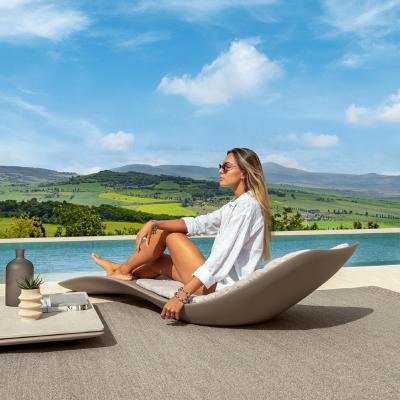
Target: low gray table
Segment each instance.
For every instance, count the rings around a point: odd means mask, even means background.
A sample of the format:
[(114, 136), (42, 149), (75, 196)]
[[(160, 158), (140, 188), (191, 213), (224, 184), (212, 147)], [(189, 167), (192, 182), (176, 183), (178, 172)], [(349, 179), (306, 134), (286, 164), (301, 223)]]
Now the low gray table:
[(40, 319), (36, 320), (22, 320), (18, 314), (20, 308), (16, 307), (5, 306), (5, 296), (0, 296), (0, 346), (28, 343), (58, 341), (88, 338), (102, 335), (104, 332), (104, 327), (93, 306), (90, 302), (88, 310), (76, 311), (62, 311), (47, 313), (43, 313)]

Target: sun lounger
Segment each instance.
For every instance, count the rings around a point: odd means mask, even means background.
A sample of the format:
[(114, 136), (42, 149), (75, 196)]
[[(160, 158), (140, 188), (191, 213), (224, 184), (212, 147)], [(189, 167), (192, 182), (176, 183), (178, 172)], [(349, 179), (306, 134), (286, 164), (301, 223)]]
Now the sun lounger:
[[(330, 249), (304, 250), (291, 253), (271, 261), (265, 267), (254, 272), (247, 278), (231, 286), (211, 294), (203, 296), (193, 296), (192, 302), (184, 307), (180, 315), (180, 319), (194, 324), (223, 326), (246, 325), (265, 321), (281, 313), (300, 301), (311, 293), (324, 283), (336, 273), (354, 253), (358, 245), (343, 244)], [(99, 276), (86, 276), (65, 280), (58, 284), (73, 291), (84, 291), (90, 294), (130, 294), (147, 300), (162, 308), (182, 283), (167, 279), (138, 279), (131, 281), (125, 281)]]

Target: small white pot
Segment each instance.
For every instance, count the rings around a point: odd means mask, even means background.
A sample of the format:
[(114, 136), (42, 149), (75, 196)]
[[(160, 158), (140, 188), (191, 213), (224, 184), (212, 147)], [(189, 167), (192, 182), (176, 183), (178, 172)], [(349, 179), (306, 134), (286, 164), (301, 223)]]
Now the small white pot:
[(21, 289), (21, 293), (18, 299), (20, 300), (19, 307), (19, 314), (21, 319), (28, 320), (36, 320), (40, 318), (42, 314), (42, 307), (41, 300), (42, 296), (40, 293), (40, 288), (36, 289)]

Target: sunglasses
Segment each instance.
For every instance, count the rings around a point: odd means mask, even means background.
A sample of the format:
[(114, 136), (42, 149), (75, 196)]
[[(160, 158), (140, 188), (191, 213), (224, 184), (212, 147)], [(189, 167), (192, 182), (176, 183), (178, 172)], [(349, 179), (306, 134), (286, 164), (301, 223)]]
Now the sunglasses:
[(226, 163), (222, 163), (224, 164), (219, 164), (219, 169), (222, 169), (224, 173), (227, 173), (228, 172), (235, 167), (234, 165)]

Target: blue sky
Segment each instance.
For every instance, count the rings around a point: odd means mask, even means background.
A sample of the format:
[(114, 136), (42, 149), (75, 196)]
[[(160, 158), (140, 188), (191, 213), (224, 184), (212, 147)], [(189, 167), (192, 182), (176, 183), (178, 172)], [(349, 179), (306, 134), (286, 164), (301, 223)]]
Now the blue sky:
[(249, 147), (255, 150), (262, 160), (318, 172), (369, 173), (400, 174), (400, 24), (400, 0), (324, 0), (318, 1), (250, 0), (167, 0), (97, 1), (0, 0), (0, 165), (18, 165), (88, 173), (132, 163), (215, 166), (223, 159), (228, 149), (234, 147)]

